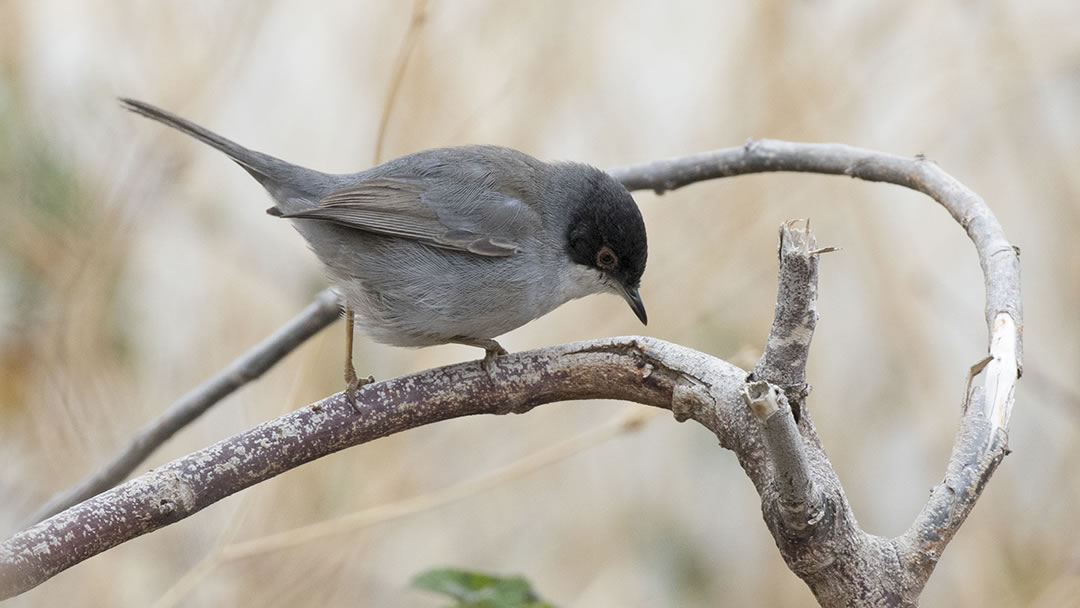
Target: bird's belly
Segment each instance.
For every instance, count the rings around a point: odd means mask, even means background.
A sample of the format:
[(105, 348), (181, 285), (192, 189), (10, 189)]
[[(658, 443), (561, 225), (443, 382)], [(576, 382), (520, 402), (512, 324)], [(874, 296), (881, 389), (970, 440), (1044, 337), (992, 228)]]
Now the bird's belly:
[(474, 284), (471, 289), (429, 285), (424, 289), (377, 289), (361, 280), (352, 279), (338, 282), (363, 331), (378, 342), (399, 346), (425, 346), (448, 343), (462, 338), (479, 339), (491, 339), (517, 328), (550, 310), (537, 310), (519, 289)]
[(377, 341), (398, 346), (426, 346), (452, 342), (458, 339), (491, 339), (510, 331), (552, 310), (565, 300), (555, 301), (545, 277), (523, 272), (524, 268), (537, 266), (524, 255), (495, 258), (485, 258), (465, 253), (449, 252), (415, 244), (404, 246), (395, 243), (374, 251), (354, 252), (347, 264), (329, 265), (331, 275), (355, 312), (362, 331)]
[(538, 243), (530, 239), (523, 243), (524, 252), (513, 256), (488, 257), (436, 248), (410, 241), (370, 235), (313, 222), (296, 226), (310, 242), (318, 241), (321, 246), (312, 248), (323, 262), (354, 312), (362, 331), (378, 342), (398, 346), (425, 346), (449, 343), (463, 338), (478, 340), (495, 338), (547, 313), (569, 300), (586, 294), (588, 290), (566, 285), (567, 269), (537, 254)]

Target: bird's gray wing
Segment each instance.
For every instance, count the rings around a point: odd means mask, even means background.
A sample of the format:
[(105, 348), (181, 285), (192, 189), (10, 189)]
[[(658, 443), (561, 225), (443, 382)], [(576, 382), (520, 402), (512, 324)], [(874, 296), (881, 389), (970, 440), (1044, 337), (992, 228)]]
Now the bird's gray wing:
[(520, 237), (539, 229), (540, 216), (519, 200), (490, 189), (487, 184), (445, 183), (440, 180), (372, 178), (331, 193), (322, 198), (316, 207), (280, 216), (293, 219), (318, 219), (377, 234), (420, 241), (437, 247), (495, 257), (515, 255), (521, 251)]

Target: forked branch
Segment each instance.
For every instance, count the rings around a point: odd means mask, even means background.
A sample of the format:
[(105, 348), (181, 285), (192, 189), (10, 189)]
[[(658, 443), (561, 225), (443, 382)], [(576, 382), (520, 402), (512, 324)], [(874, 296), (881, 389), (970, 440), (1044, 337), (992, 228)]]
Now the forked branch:
[(665, 191), (706, 179), (759, 172), (792, 171), (836, 174), (902, 185), (931, 195), (964, 227), (975, 244), (985, 278), (990, 361), (983, 370), (984, 384), (968, 393), (946, 475), (908, 532), (894, 540), (866, 534), (857, 524), (804, 404), (809, 390), (804, 371), (816, 318), (817, 254), (809, 228), (781, 227), (778, 310), (765, 352), (752, 374), (692, 349), (649, 338), (619, 338), (552, 347), (502, 357), (491, 376), (472, 361), (365, 386), (358, 397), (365, 415), (357, 415), (338, 394), (174, 461), (60, 513), (0, 544), (0, 598), (21, 593), (79, 562), (116, 545), (189, 516), (224, 497), (311, 460), (372, 439), (449, 418), (484, 413), (522, 413), (548, 402), (597, 398), (620, 399), (670, 409), (679, 420), (693, 419), (711, 430), (725, 447), (733, 450), (761, 496), (765, 520), (786, 562), (825, 606), (913, 606), (946, 545), (956, 533), (1007, 450), (1006, 433), (1022, 359), (1019, 257), (983, 200), (923, 157), (905, 158), (834, 144), (803, 144), (763, 141), (695, 156), (612, 170), (628, 188)]

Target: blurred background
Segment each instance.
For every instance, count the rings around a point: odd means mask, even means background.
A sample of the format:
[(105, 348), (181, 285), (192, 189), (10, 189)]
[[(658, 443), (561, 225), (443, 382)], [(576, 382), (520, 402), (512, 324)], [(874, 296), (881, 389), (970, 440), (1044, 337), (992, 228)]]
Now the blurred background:
[[(342, 173), (423, 148), (468, 143), (502, 143), (547, 159), (572, 159), (610, 167), (742, 144), (748, 137), (841, 142), (902, 154), (926, 154), (985, 198), (1023, 254), (1026, 354), (1007, 458), (940, 563), (923, 596), (927, 606), (1061, 606), (1080, 598), (1080, 544), (1073, 527), (1080, 508), (1078, 367), (1080, 184), (1080, 5), (1071, 0), (855, 2), (502, 2), (491, 0), (399, 2), (9, 0), (0, 3), (0, 457), (0, 529), (5, 536), (43, 501), (111, 457), (137, 428), (302, 309), (326, 283), (318, 263), (288, 224), (264, 215), (269, 200), (256, 182), (219, 153), (119, 108), (117, 95), (149, 100), (256, 149), (317, 169)], [(408, 588), (411, 576), (444, 565), (526, 575), (544, 596), (562, 607), (808, 605), (813, 596), (783, 563), (761, 519), (758, 497), (733, 458), (701, 427), (655, 416), (637, 432), (587, 440), (588, 449), (445, 505), (434, 499), (443, 491), (644, 408), (620, 402), (549, 405), (526, 415), (457, 420), (403, 433), (320, 460), (216, 504), (190, 519), (97, 556), (9, 603), (13, 606), (101, 605), (120, 606), (439, 606), (442, 600)], [(814, 392), (808, 405), (863, 528), (888, 537), (904, 532), (945, 470), (967, 371), (986, 351), (982, 279), (973, 247), (944, 211), (916, 192), (835, 177), (773, 174), (713, 181), (666, 194), (636, 194), (650, 233), (650, 259), (642, 290), (652, 323), (643, 329), (618, 297), (594, 297), (572, 303), (502, 339), (510, 351), (613, 335), (645, 333), (749, 366), (759, 356), (774, 310), (777, 225), (810, 216), (820, 244), (844, 249), (822, 259), (818, 326), (809, 370)], [(161, 464), (341, 389), (342, 323), (338, 322), (171, 440), (140, 471)], [(406, 501), (427, 506), (285, 550), (224, 559), (228, 545), (377, 507), (395, 510)], [(357, 369), (382, 379), (479, 356), (475, 349), (451, 346), (414, 350), (380, 346), (358, 338)]]

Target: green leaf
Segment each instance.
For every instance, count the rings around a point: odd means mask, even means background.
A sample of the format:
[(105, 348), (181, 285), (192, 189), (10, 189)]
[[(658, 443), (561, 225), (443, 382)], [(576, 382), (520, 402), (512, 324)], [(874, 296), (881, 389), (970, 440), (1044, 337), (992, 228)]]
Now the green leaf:
[(412, 582), (412, 587), (445, 595), (457, 600), (452, 608), (555, 608), (552, 604), (544, 601), (535, 593), (527, 580), (519, 576), (504, 577), (491, 574), (450, 568), (428, 570), (415, 577)]

